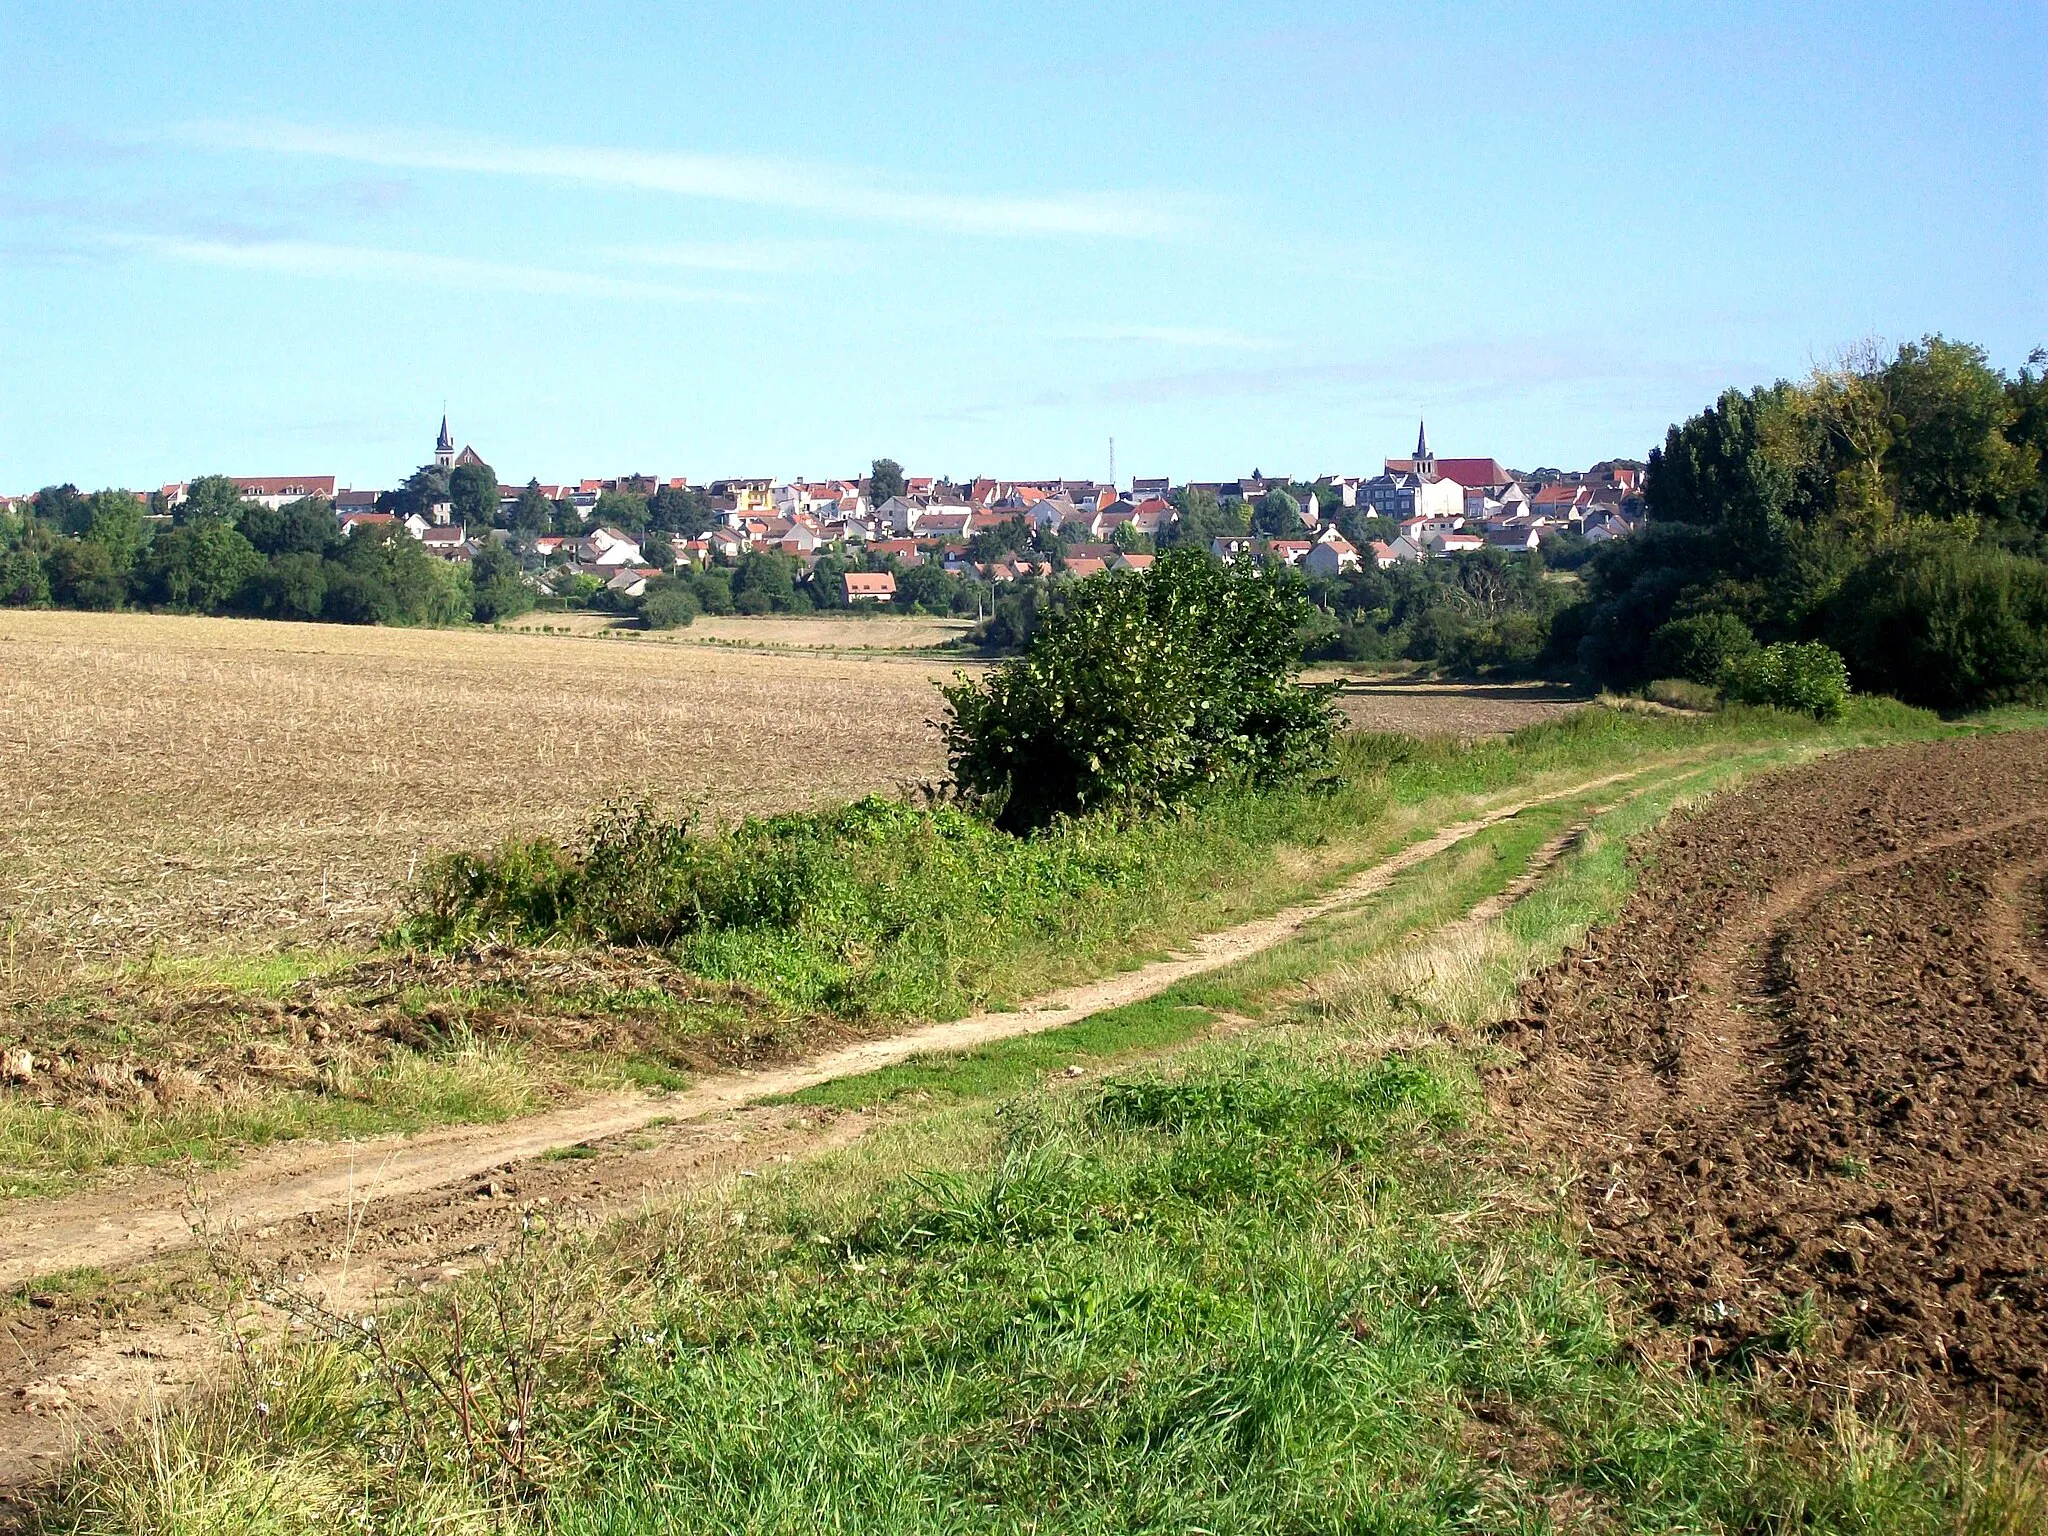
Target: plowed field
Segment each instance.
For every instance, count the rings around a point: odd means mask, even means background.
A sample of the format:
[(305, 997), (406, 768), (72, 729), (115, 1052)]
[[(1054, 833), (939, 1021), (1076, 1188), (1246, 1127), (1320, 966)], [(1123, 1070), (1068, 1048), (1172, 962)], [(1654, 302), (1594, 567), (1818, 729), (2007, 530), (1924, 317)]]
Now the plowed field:
[(1788, 1365), (1817, 1385), (1979, 1419), (1995, 1406), (2038, 1431), (2048, 1423), (2048, 945), (2048, 734), (2033, 732), (1837, 756), (1708, 803), (1668, 823), (1623, 914), (1525, 991), (1521, 1016), (1502, 1033), (1524, 1061), (1495, 1082), (1495, 1106), (1547, 1156), (1575, 1164), (1589, 1238), (1702, 1366), (1738, 1367), (1757, 1357)]

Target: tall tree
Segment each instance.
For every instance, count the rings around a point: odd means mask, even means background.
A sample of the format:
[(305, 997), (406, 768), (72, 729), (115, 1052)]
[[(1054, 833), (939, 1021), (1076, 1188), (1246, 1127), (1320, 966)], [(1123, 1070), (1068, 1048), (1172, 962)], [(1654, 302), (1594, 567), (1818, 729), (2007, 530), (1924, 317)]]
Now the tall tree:
[(871, 507), (878, 507), (889, 499), (903, 494), (907, 484), (903, 468), (898, 462), (888, 458), (879, 458), (872, 461), (868, 492)]
[(489, 528), (496, 521), (499, 510), (499, 488), (497, 478), (490, 466), (481, 464), (460, 464), (451, 471), (448, 482), (453, 517), (466, 528), (475, 529)]
[(555, 507), (542, 492), (536, 479), (530, 480), (507, 515), (507, 526), (516, 537), (531, 539), (547, 532), (553, 523)]
[(1254, 531), (1273, 537), (1299, 538), (1303, 531), (1301, 516), (1302, 503), (1286, 490), (1276, 488), (1265, 493), (1259, 500), (1251, 520), (1251, 526)]
[(106, 550), (113, 567), (124, 581), (147, 543), (148, 530), (143, 501), (130, 492), (110, 489), (94, 493), (89, 499), (89, 513), (82, 537)]
[(238, 521), (244, 509), (244, 501), (235, 480), (222, 475), (201, 475), (188, 484), (185, 497), (173, 513), (175, 522), (182, 524), (210, 518), (232, 523)]
[(702, 492), (692, 487), (662, 486), (654, 493), (647, 503), (647, 525), (650, 529), (677, 535), (685, 539), (699, 537), (713, 525), (713, 513), (709, 498)]
[(35, 493), (31, 503), (34, 517), (74, 537), (83, 532), (89, 521), (90, 509), (87, 500), (73, 484), (67, 484), (45, 487)]

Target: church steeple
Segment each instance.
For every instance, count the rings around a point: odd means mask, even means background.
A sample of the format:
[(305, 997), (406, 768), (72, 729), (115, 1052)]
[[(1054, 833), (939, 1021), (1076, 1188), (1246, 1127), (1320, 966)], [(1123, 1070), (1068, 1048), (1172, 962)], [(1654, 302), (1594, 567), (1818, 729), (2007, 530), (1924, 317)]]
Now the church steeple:
[(1418, 423), (1418, 438), (1414, 460), (1414, 468), (1417, 473), (1426, 474), (1433, 474), (1435, 461), (1428, 444), (1426, 432), (1426, 421)]
[(455, 455), (455, 448), (445, 411), (435, 449), (435, 462), (439, 468), (448, 469), (453, 466)]

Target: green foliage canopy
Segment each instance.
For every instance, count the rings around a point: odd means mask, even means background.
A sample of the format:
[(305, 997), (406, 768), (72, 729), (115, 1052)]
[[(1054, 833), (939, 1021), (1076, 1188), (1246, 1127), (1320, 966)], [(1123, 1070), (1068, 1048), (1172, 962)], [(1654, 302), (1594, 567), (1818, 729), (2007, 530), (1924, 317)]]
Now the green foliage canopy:
[(1005, 830), (1029, 831), (1062, 816), (1106, 808), (1142, 809), (1181, 803), (1223, 786), (1274, 783), (1313, 772), (1329, 763), (1336, 723), (1326, 691), (1298, 685), (1299, 630), (1310, 608), (1293, 573), (1248, 563), (1224, 567), (1196, 549), (1164, 554), (1147, 573), (1106, 571), (1077, 584), (1059, 607), (1043, 612), (1028, 652), (997, 667), (983, 682), (962, 678), (944, 691), (948, 715), (941, 725), (954, 778), (966, 796), (986, 807)]

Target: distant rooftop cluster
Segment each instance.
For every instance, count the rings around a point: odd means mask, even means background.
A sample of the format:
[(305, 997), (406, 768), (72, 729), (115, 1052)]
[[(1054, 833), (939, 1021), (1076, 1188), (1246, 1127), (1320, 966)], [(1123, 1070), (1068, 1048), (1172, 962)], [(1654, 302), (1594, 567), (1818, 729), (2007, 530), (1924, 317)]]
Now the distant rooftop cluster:
[[(1248, 529), (1203, 539), (1222, 559), (1256, 555), (1329, 576), (1370, 563), (1381, 568), (1489, 549), (1527, 552), (1567, 532), (1597, 542), (1631, 533), (1644, 518), (1638, 466), (1619, 460), (1584, 471), (1513, 471), (1493, 457), (1436, 457), (1422, 425), (1412, 454), (1384, 459), (1377, 474), (1325, 473), (1308, 480), (1259, 471), (1223, 482), (1137, 477), (1124, 484), (1059, 477), (954, 479), (904, 473), (880, 484), (873, 473), (820, 480), (741, 476), (694, 484), (688, 477), (633, 473), (556, 482), (502, 482), (473, 446), (458, 448), (444, 415), (430, 462), (399, 488), (341, 487), (334, 475), (231, 476), (243, 499), (275, 509), (316, 497), (330, 505), (342, 533), (377, 524), (402, 528), (436, 556), (467, 562), (485, 540), (514, 537), (562, 576), (594, 575), (614, 591), (632, 597), (667, 568), (735, 563), (751, 551), (775, 550), (807, 569), (833, 549), (897, 571), (934, 563), (950, 574), (996, 583), (1037, 576), (1084, 576), (1105, 568), (1143, 569), (1157, 544), (1186, 539), (1190, 508), (1244, 503), (1260, 510)], [(686, 536), (656, 537), (606, 518), (607, 497), (659, 502), (664, 495), (686, 499), (695, 514)], [(453, 487), (465, 470), (488, 471), (498, 507), (491, 529), (459, 514)], [(847, 601), (886, 600), (895, 593), (888, 570), (845, 577)], [(515, 513), (537, 495), (551, 510), (546, 528), (521, 527)], [(176, 513), (189, 483), (172, 481), (151, 496), (160, 513)], [(1025, 530), (1034, 536), (993, 551), (984, 535)], [(1057, 564), (1044, 556), (1049, 542), (1058, 546)]]

